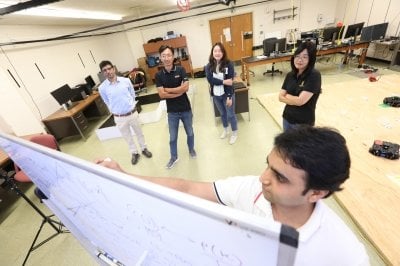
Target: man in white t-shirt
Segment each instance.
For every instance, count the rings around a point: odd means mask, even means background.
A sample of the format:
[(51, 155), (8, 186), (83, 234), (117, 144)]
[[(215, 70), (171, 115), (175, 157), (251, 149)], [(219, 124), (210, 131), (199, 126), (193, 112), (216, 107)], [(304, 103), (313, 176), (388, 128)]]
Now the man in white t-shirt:
[[(287, 131), (275, 137), (274, 147), (267, 157), (268, 166), (261, 176), (245, 176), (233, 177), (213, 182), (198, 182), (179, 179), (149, 177), (134, 175), (143, 179), (222, 204), (289, 225), (297, 229), (300, 235), (295, 265), (369, 265), (369, 260), (363, 245), (341, 219), (328, 207), (320, 200), (329, 196), (336, 191), (340, 191), (342, 183), (349, 177), (350, 163), (350, 158), (345, 139), (339, 133), (332, 129), (314, 127), (303, 125)], [(97, 163), (116, 170), (123, 171), (115, 161), (105, 160), (98, 160)]]

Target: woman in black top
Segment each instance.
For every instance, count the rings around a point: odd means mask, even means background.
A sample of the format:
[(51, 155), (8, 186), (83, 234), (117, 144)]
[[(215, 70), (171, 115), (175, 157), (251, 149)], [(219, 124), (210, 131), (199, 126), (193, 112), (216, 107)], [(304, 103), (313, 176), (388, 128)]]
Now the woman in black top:
[(316, 105), (319, 95), (321, 92), (321, 75), (319, 71), (314, 68), (316, 60), (316, 47), (314, 43), (310, 41), (307, 41), (300, 44), (291, 60), (291, 65), (292, 71), (287, 74), (279, 94), (279, 101), (280, 101), (286, 104), (283, 114), (283, 130), (285, 131), (298, 124), (302, 124), (315, 125), (315, 111)]

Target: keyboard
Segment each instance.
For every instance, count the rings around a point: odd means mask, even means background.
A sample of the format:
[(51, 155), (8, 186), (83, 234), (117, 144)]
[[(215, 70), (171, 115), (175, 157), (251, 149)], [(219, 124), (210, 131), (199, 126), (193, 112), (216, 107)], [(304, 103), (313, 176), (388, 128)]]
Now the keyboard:
[(331, 46), (332, 44), (332, 42), (323, 42), (319, 44), (322, 46)]

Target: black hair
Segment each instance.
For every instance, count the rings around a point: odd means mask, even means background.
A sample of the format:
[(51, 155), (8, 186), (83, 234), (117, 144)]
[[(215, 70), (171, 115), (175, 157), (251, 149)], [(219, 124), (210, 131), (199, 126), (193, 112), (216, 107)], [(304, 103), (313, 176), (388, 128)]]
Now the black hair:
[(102, 70), (105, 66), (109, 65), (113, 67), (113, 64), (108, 60), (104, 60), (100, 62), (99, 66), (101, 71), (102, 71)]
[(305, 78), (312, 70), (314, 68), (316, 60), (316, 54), (317, 52), (315, 43), (311, 41), (305, 41), (301, 43), (300, 44), (294, 53), (294, 54), (291, 59), (291, 66), (292, 72), (296, 74), (297, 76), (298, 70), (294, 64), (294, 58), (304, 50), (307, 50), (309, 59), (307, 67), (301, 75)]
[(163, 52), (167, 49), (171, 49), (170, 50), (174, 56), (174, 48), (172, 46), (166, 45), (161, 45), (159, 49), (159, 53), (161, 54)]
[(217, 62), (214, 58), (213, 55), (213, 51), (216, 46), (219, 46), (223, 55), (220, 61), (220, 69), (227, 67), (230, 61), (227, 56), (226, 50), (224, 46), (221, 42), (217, 42), (212, 46), (211, 51), (209, 57), (209, 61), (210, 71), (215, 72), (216, 72)]
[(314, 127), (307, 125), (299, 125), (286, 131), (275, 137), (274, 148), (281, 156), (286, 161), (290, 163), (293, 167), (304, 170), (306, 174), (305, 182), (306, 184), (303, 196), (309, 189), (322, 190), (326, 190), (330, 192), (324, 197), (326, 198), (336, 191), (342, 190), (341, 185), (349, 176), (350, 170), (350, 156), (346, 144), (346, 140), (339, 132), (332, 128), (322, 127)]

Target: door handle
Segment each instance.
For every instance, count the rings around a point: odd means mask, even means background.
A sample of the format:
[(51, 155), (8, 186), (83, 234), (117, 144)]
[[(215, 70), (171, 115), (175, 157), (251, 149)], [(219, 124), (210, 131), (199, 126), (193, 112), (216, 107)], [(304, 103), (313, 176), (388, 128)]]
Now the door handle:
[(243, 53), (244, 49), (244, 40), (243, 31), (241, 31), (241, 43), (242, 47), (241, 45), (242, 51)]

